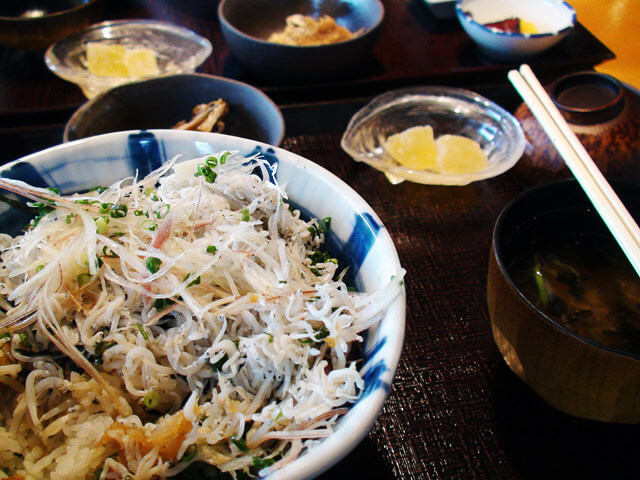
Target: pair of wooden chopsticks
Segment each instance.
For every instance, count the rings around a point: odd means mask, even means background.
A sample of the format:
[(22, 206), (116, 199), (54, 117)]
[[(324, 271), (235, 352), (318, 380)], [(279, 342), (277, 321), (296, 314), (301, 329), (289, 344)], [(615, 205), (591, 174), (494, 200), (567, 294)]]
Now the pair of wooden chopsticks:
[(640, 276), (640, 230), (635, 221), (562, 116), (557, 108), (528, 65), (522, 65), (519, 70), (509, 71), (508, 78), (539, 122), (609, 229), (636, 271)]

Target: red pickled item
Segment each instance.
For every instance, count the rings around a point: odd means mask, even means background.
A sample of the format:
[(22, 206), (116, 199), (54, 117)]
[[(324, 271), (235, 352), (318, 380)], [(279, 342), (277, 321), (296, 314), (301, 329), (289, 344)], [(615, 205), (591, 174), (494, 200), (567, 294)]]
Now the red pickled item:
[(495, 28), (502, 31), (512, 33), (521, 33), (520, 26), (520, 19), (516, 17), (514, 18), (509, 18), (498, 22), (483, 24), (487, 27), (491, 28)]

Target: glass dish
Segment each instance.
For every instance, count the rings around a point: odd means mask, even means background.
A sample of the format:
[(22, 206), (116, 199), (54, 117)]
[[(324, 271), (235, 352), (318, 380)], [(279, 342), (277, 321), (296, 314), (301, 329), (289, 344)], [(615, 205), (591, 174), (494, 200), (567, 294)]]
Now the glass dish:
[[(503, 173), (515, 165), (524, 152), (526, 141), (520, 124), (511, 114), (493, 102), (473, 92), (456, 88), (430, 86), (408, 88), (391, 91), (378, 96), (354, 115), (350, 121), (341, 141), (342, 148), (353, 158), (384, 172), (392, 183), (399, 183), (406, 180), (424, 184), (449, 185), (462, 185), (496, 176)], [(397, 163), (384, 149), (383, 144), (388, 136), (419, 125), (432, 125), (436, 137), (446, 134), (455, 134), (467, 137), (477, 142), (490, 160), (486, 169), (470, 174), (447, 175), (427, 170), (412, 170)]]
[(125, 20), (104, 22), (94, 25), (83, 31), (71, 35), (51, 46), (45, 54), (45, 63), (53, 73), (66, 80), (78, 84), (88, 98), (92, 98), (103, 91), (118, 85), (135, 81), (142, 78), (97, 76), (89, 73), (86, 55), (86, 46), (88, 42), (100, 42), (112, 45), (123, 45), (127, 47), (143, 47), (151, 49), (155, 52), (160, 76), (170, 74), (191, 73), (208, 58), (213, 49), (210, 41), (188, 29), (165, 22), (142, 20)]

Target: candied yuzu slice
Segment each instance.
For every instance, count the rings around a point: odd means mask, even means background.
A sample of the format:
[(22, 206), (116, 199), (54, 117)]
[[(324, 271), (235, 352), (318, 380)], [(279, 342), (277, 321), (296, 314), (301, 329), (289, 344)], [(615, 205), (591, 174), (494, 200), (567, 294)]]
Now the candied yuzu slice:
[(125, 46), (119, 45), (112, 45), (95, 42), (88, 42), (86, 52), (88, 68), (90, 73), (100, 76), (119, 77), (128, 77), (128, 72), (123, 60), (126, 50)]
[(457, 135), (451, 135), (447, 134), (439, 137), (435, 142), (437, 150), (436, 162), (438, 171), (445, 174), (464, 174), (476, 172), (482, 170), (488, 166), (488, 159), (478, 143), (468, 138)]
[(156, 75), (159, 73), (155, 52), (151, 49), (142, 47), (128, 49), (125, 53), (123, 59), (124, 64), (128, 72), (128, 76), (132, 78), (138, 78)]
[(405, 130), (399, 133), (389, 136), (384, 143), (384, 147), (389, 154), (400, 164), (408, 168), (415, 170), (419, 170), (432, 169), (436, 164), (436, 148), (434, 140), (433, 128), (430, 126), (416, 126)]

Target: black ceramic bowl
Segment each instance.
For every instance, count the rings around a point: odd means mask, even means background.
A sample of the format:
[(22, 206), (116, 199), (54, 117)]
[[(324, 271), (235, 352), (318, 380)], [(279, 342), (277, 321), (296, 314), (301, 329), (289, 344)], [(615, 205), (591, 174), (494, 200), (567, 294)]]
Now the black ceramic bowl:
[(103, 0), (2, 0), (0, 4), (0, 44), (11, 47), (29, 50), (43, 50), (52, 44), (72, 33), (78, 31), (99, 20), (102, 13)]
[[(566, 180), (549, 183), (529, 189), (512, 201), (501, 213), (494, 228), (488, 274), (487, 297), (492, 329), (495, 342), (510, 368), (550, 404), (567, 413), (583, 418), (607, 422), (640, 423), (640, 356), (635, 349), (621, 349), (621, 340), (633, 340), (637, 338), (632, 330), (611, 328), (597, 331), (598, 324), (582, 331), (574, 322), (586, 322), (592, 303), (581, 301), (590, 298), (599, 298), (605, 290), (619, 287), (630, 293), (636, 291), (629, 278), (634, 279), (633, 271), (615, 276), (608, 274), (609, 268), (597, 270), (593, 267), (609, 264), (609, 258), (618, 258), (618, 264), (631, 268), (577, 181)], [(541, 306), (541, 295), (532, 295), (521, 280), (523, 270), (531, 281), (568, 282), (569, 269), (584, 286), (584, 292), (571, 291), (581, 308), (580, 315), (565, 315), (566, 324), (552, 319), (552, 308), (561, 307), (562, 297), (546, 297), (547, 308)], [(613, 187), (636, 221), (640, 218), (640, 185), (629, 183), (613, 183)], [(563, 270), (555, 277), (542, 267), (541, 258), (552, 248), (562, 252), (561, 245), (568, 258), (585, 258), (589, 268), (575, 270), (576, 266), (585, 264), (565, 261), (559, 256), (546, 257)], [(597, 276), (605, 279), (606, 288), (594, 290), (586, 287), (589, 275), (594, 282)], [(626, 309), (621, 302), (615, 316), (623, 314), (632, 320), (632, 309)], [(525, 268), (518, 268), (525, 258), (537, 259)], [(610, 257), (601, 253), (608, 251), (619, 253)], [(614, 345), (607, 335), (616, 335)], [(539, 256), (531, 256), (534, 250)], [(591, 252), (588, 256), (579, 252)]]
[(213, 101), (221, 98), (229, 105), (229, 112), (224, 118), (225, 127), (222, 133), (264, 142), (276, 146), (281, 142), (284, 134), (284, 121), (279, 108), (261, 91), (244, 83), (216, 76), (201, 74), (183, 74), (156, 78), (116, 87), (101, 94), (86, 103), (75, 112), (66, 125), (63, 140), (69, 141), (110, 132), (130, 130), (171, 128), (181, 120), (189, 120), (192, 116), (192, 110), (196, 105)]
[[(348, 75), (353, 72), (369, 54), (375, 42), (384, 17), (384, 8), (379, 0), (222, 0), (217, 10), (223, 35), (233, 54), (256, 76), (273, 80), (321, 80)], [(314, 46), (300, 46), (284, 45), (267, 41), (270, 34), (283, 30), (287, 17), (294, 14), (300, 14), (317, 18), (323, 15), (328, 15), (334, 18), (337, 24), (348, 28), (352, 33), (364, 28), (364, 31), (351, 40), (333, 44)]]

